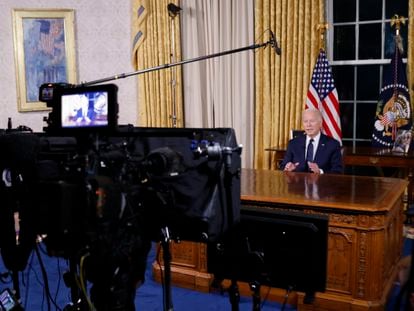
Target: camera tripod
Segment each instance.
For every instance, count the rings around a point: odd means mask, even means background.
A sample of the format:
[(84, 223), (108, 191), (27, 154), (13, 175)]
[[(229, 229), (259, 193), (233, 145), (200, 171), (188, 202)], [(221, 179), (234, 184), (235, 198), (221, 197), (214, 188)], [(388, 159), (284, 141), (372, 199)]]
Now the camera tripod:
[[(237, 280), (232, 279), (231, 284), (228, 290), (229, 294), (229, 299), (231, 306), (231, 310), (234, 311), (239, 311), (240, 294), (238, 289)], [(261, 309), (260, 287), (260, 283), (256, 281), (254, 281), (249, 283), (249, 286), (252, 292), (252, 310), (255, 311), (260, 311)]]
[(163, 311), (172, 311), (173, 307), (171, 289), (171, 256), (170, 245), (171, 239), (169, 229), (167, 226), (161, 229), (161, 239), (160, 244), (162, 248), (163, 253), (164, 271), (164, 281), (163, 292), (164, 296)]

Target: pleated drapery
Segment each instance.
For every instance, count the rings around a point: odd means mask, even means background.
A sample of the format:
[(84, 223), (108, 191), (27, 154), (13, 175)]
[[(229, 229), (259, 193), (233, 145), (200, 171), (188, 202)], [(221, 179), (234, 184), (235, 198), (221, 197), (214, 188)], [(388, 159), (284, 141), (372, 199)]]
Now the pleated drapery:
[[(134, 0), (133, 5), (133, 26), (136, 25), (133, 35), (139, 43), (133, 55), (137, 70), (147, 69), (165, 65), (180, 61), (181, 57), (179, 21), (177, 17), (173, 18), (168, 13), (167, 7), (169, 3), (174, 3), (178, 5), (178, 1), (164, 0), (150, 1), (152, 0)], [(139, 126), (154, 127), (173, 127), (173, 117), (176, 117), (176, 126), (181, 128), (183, 121), (182, 83), (180, 66), (174, 66), (167, 69), (155, 70), (154, 71), (138, 75), (138, 118), (137, 122)]]
[(290, 129), (296, 129), (301, 128), (301, 113), (304, 108), (306, 95), (311, 75), (319, 50), (319, 37), (317, 29), (318, 24), (324, 23), (324, 0), (303, 0), (299, 1), (281, 0), (255, 0), (255, 34), (256, 40), (266, 34), (271, 29), (279, 41), (282, 52), (280, 57), (272, 49), (266, 49), (256, 53), (255, 64), (255, 153), (254, 168), (265, 169), (274, 168), (276, 164), (272, 162), (274, 158), (272, 152), (264, 152), (265, 148), (272, 146), (283, 147), (287, 144)]
[[(254, 22), (255, 42), (263, 42), (269, 38), (269, 30), (273, 31), (281, 47), (282, 53), (279, 57), (272, 48), (255, 50), (254, 78), (255, 88), (254, 93), (254, 144), (253, 167), (261, 169), (276, 168), (272, 152), (265, 152), (266, 148), (272, 146), (284, 148), (288, 142), (290, 129), (301, 129), (301, 113), (305, 106), (305, 100), (312, 72), (320, 48), (318, 25), (326, 23), (325, 14), (325, 0), (302, 0), (298, 1), (284, 0), (254, 0)], [(172, 68), (144, 74), (138, 76), (138, 126), (171, 126), (173, 113), (172, 86), (172, 76), (176, 77), (175, 95), (177, 126), (183, 126), (184, 122), (181, 69), (179, 65), (174, 75)], [(138, 70), (171, 63), (171, 17), (168, 16), (167, 5), (172, 2), (178, 5), (179, 1), (151, 0), (133, 0), (133, 3), (145, 4), (148, 9), (145, 19), (145, 34), (140, 45), (134, 54)], [(413, 65), (414, 48), (412, 43), (414, 20), (414, 0), (409, 0), (407, 67), (407, 74), (412, 106), (414, 102), (412, 82), (414, 78)], [(174, 47), (177, 61), (181, 59), (179, 22), (175, 22)], [(247, 122), (242, 118), (242, 122)]]
[[(251, 50), (209, 59), (183, 66), (183, 72), (185, 111), (185, 127), (230, 127), (235, 129), (238, 143), (243, 145), (242, 158), (242, 167), (253, 168), (254, 104), (254, 53)], [(254, 42), (253, 6), (254, 0), (228, 0), (224, 1), (216, 0), (181, 0), (183, 11), (181, 16), (182, 26), (182, 53), (184, 60), (219, 53), (249, 46)]]

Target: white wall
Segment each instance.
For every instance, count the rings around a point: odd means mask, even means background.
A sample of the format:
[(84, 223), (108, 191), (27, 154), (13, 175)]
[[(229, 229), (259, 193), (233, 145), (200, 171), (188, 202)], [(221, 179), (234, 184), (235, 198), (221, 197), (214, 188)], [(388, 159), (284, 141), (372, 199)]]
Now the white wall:
[[(117, 74), (134, 71), (131, 61), (131, 7), (130, 0), (120, 0), (116, 1), (104, 0), (67, 0), (63, 1), (53, 0), (0, 0), (0, 128), (6, 128), (8, 116), (12, 118), (13, 126), (24, 125), (28, 126), (35, 131), (41, 131), (44, 125), (43, 118), (48, 112), (18, 112), (17, 105), (16, 74), (15, 70), (13, 36), (12, 19), (12, 8), (34, 8), (38, 9), (55, 8), (75, 9), (75, 29), (78, 82), (87, 81), (110, 77)], [(126, 78), (112, 82), (118, 85), (119, 119), (120, 124), (136, 124), (137, 116), (137, 97), (136, 76)]]

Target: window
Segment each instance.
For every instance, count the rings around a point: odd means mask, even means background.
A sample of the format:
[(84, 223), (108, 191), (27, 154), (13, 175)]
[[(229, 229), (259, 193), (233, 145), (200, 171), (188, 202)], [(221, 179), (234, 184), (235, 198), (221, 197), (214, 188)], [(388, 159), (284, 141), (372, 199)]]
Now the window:
[(328, 56), (334, 75), (340, 103), (341, 122), (344, 145), (370, 145), (377, 103), (382, 85), (383, 68), (389, 64), (394, 51), (393, 36), (395, 32), (390, 26), (390, 20), (396, 14), (406, 17), (406, 24), (402, 26), (400, 33), (403, 39), (405, 52), (407, 47), (408, 0), (327, 0), (327, 14), (330, 27), (328, 33), (327, 48)]

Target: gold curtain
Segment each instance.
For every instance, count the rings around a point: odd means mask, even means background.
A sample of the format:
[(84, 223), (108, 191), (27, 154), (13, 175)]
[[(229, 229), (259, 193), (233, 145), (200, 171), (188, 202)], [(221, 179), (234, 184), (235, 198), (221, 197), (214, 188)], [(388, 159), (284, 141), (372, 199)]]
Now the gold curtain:
[(272, 49), (266, 49), (256, 52), (255, 61), (255, 146), (254, 167), (260, 169), (270, 169), (275, 167), (273, 154), (264, 150), (271, 146), (284, 147), (288, 141), (290, 129), (296, 129), (301, 128), (301, 113), (305, 105), (306, 95), (312, 72), (319, 50), (319, 37), (316, 25), (326, 22), (324, 18), (324, 0), (303, 0), (299, 1), (283, 0), (255, 0), (255, 36), (257, 40), (268, 36), (267, 30), (272, 30), (280, 43), (282, 52), (281, 56), (276, 55)]
[[(172, 63), (181, 60), (179, 15), (173, 17), (168, 15), (167, 4), (172, 3), (179, 5), (179, 1), (163, 0), (133, 0), (132, 4), (133, 16), (132, 24), (133, 26), (133, 61), (137, 70), (147, 69)], [(170, 127), (175, 126), (173, 122), (173, 117), (176, 116), (176, 127), (182, 127), (183, 121), (183, 110), (181, 70), (180, 66), (174, 66), (169, 68), (160, 70), (153, 71), (138, 75), (138, 118), (137, 122), (139, 126), (154, 127)]]

